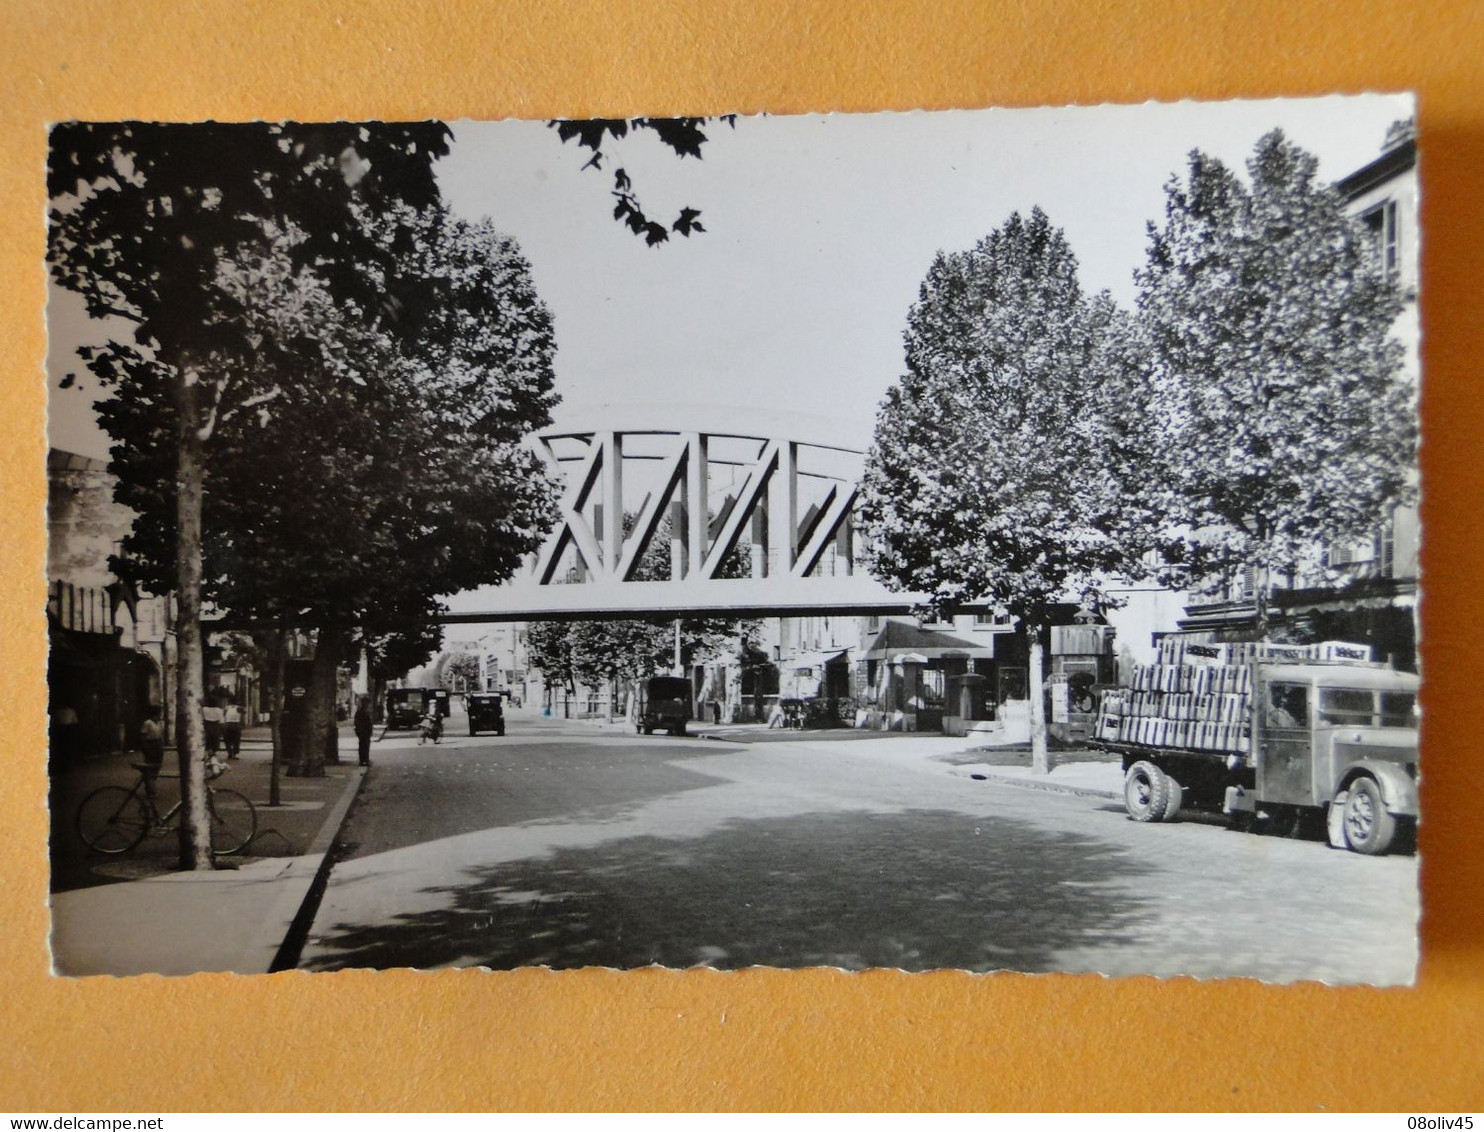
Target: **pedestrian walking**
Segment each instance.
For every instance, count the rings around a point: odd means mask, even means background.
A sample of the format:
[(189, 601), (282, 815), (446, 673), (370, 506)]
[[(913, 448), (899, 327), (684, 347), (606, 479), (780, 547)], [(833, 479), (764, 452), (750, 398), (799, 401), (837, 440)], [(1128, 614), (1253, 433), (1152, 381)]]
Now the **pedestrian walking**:
[(201, 711), (205, 732), (205, 740), (208, 757), (214, 759), (221, 744), (223, 716), (223, 711), (217, 696), (214, 692), (207, 697)]
[(369, 698), (363, 695), (358, 701), (357, 709), (354, 716), (353, 725), (358, 744), (359, 766), (370, 767), (370, 745), (374, 729)]
[(242, 719), (241, 710), (234, 695), (229, 694), (222, 708), (222, 717), (223, 739), (228, 761), (236, 760), (240, 752), (242, 729)]

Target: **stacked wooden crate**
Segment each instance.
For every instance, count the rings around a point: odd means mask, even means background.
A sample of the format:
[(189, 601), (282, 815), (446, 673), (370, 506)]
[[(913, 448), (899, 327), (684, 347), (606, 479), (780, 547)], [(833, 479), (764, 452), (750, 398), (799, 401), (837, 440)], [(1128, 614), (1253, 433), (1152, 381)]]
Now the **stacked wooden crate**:
[(1371, 655), (1368, 647), (1339, 641), (1308, 645), (1273, 644), (1266, 642), (1207, 644), (1171, 637), (1159, 642), (1155, 664), (1136, 666), (1131, 684), (1103, 695), (1094, 732), (1097, 739), (1159, 748), (1165, 747), (1247, 755), (1251, 742), (1252, 663), (1256, 660), (1297, 663), (1320, 661), (1366, 663)]
[(1104, 694), (1095, 732), (1097, 738), (1143, 746), (1244, 754), (1250, 749), (1251, 645), (1198, 645), (1173, 638), (1160, 642), (1156, 663), (1137, 666), (1129, 687)]

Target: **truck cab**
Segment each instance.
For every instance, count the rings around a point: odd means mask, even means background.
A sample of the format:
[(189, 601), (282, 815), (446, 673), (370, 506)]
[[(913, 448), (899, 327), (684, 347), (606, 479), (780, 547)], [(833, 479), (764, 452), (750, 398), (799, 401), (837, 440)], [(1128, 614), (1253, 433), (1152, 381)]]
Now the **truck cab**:
[(1418, 813), (1417, 780), (1418, 751), (1417, 676), (1380, 667), (1345, 664), (1257, 664), (1253, 710), (1255, 805), (1329, 808), (1328, 829), (1331, 842), (1369, 855), (1385, 852), (1393, 842), (1399, 826), (1415, 822)]

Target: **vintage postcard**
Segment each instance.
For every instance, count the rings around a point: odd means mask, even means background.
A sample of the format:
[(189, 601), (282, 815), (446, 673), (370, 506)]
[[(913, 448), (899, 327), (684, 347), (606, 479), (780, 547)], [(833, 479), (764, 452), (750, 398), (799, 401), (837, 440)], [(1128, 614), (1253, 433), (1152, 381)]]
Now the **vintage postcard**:
[(1410, 985), (1418, 960), (1419, 220), (1414, 99), (1382, 94), (1296, 100), (914, 113), (535, 122), (59, 123), (49, 135), (48, 431), (52, 956), (58, 975), (470, 967), (960, 969)]

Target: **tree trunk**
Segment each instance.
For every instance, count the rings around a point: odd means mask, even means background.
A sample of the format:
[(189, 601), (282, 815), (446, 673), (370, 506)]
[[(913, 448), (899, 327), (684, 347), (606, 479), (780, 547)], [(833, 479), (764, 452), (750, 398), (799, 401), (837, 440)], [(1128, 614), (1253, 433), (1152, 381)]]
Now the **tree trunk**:
[(205, 469), (199, 417), (198, 376), (193, 369), (180, 365), (174, 387), (178, 423), (176, 492), (177, 496), (177, 719), (183, 724), (177, 737), (183, 816), (180, 826), (180, 868), (187, 870), (213, 869), (206, 792), (204, 721), (202, 715), (204, 696), (204, 648), (200, 621), (202, 570), (202, 515)]
[(1253, 569), (1254, 592), (1253, 596), (1255, 625), (1257, 640), (1264, 641), (1268, 639), (1270, 628), (1269, 600), (1271, 585), (1271, 567), (1266, 559), (1272, 534), (1271, 528), (1265, 517), (1259, 516), (1254, 520), (1258, 543), (1263, 549), (1264, 561)]
[(282, 729), (283, 695), (287, 649), (287, 639), (282, 627), (278, 626), (269, 634), (267, 642), (269, 687), (268, 699), (270, 716), (270, 767), (269, 806), (281, 806), (281, 777), (283, 758), (283, 733)]
[(1029, 626), (1029, 666), (1030, 726), (1032, 753), (1032, 769), (1034, 774), (1049, 774), (1051, 768), (1049, 758), (1043, 689), (1043, 649), (1040, 626)]
[(1262, 642), (1268, 639), (1270, 624), (1269, 599), (1270, 595), (1269, 568), (1265, 565), (1254, 570), (1254, 607), (1257, 639)]
[(322, 733), (322, 747), (325, 764), (339, 765), (339, 725), (338, 676), (347, 641), (344, 635), (338, 632), (325, 630), (320, 633), (320, 640), (324, 650), (328, 655), (321, 658), (321, 649), (317, 648), (315, 673), (317, 682), (322, 690), (325, 716), (325, 724)]
[(335, 674), (339, 660), (340, 638), (334, 630), (321, 629), (317, 636), (309, 684), (304, 737), (293, 772), (297, 777), (322, 777), (325, 772), (327, 741), (327, 731), (336, 727), (333, 700)]

